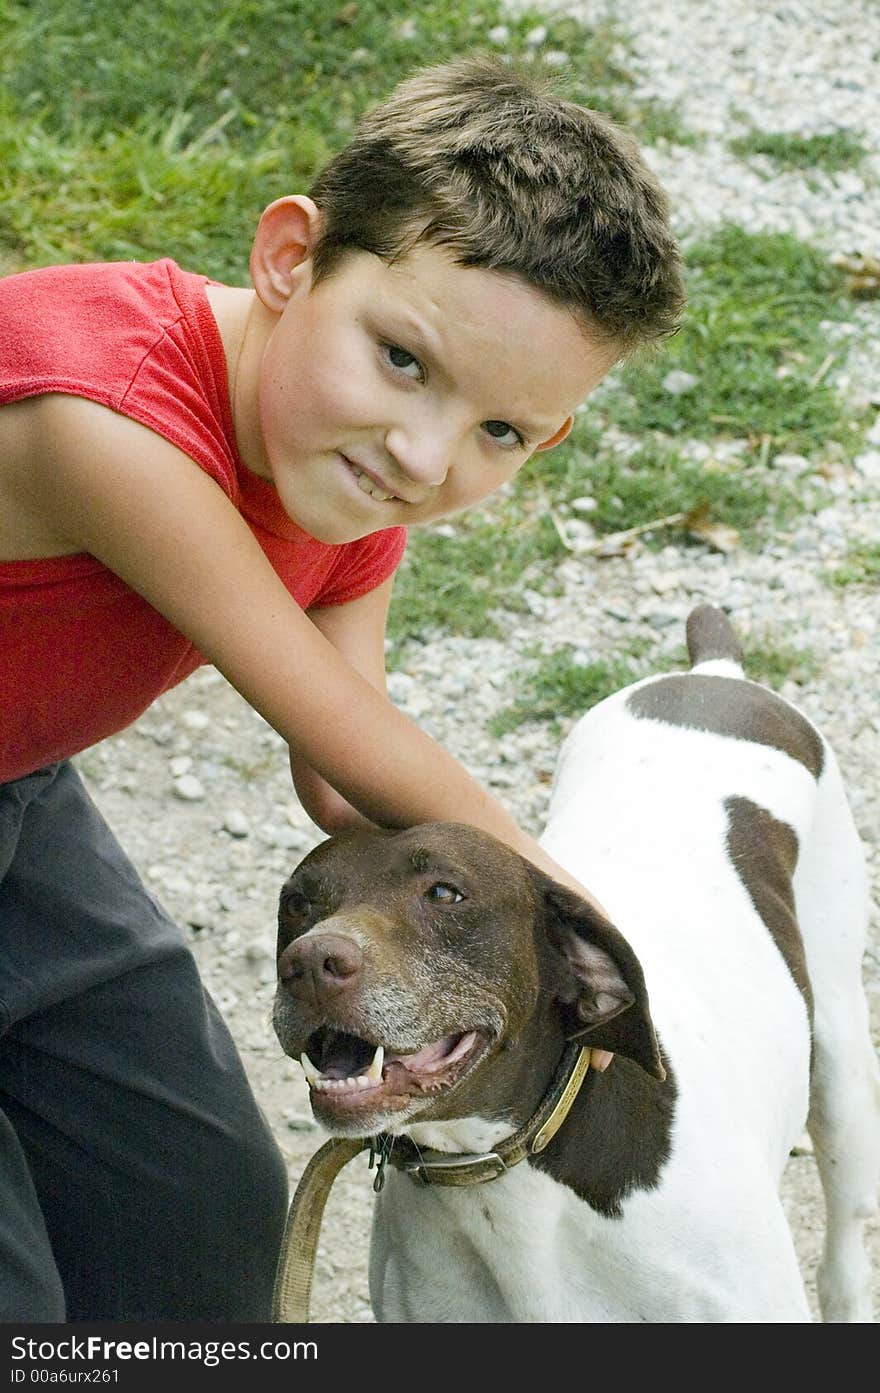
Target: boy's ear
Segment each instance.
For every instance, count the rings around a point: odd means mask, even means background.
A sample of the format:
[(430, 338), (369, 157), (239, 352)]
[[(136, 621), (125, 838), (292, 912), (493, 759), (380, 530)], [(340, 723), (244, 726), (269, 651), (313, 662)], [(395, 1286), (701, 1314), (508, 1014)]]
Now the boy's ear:
[(320, 216), (317, 206), (306, 195), (289, 195), (273, 201), (262, 213), (255, 236), (250, 259), (250, 272), (253, 285), (260, 300), (268, 309), (277, 314), (282, 312), (293, 288), (291, 273), (311, 256), (318, 237)]
[(571, 430), (573, 425), (573, 416), (569, 415), (565, 421), (553, 435), (541, 443), (536, 447), (535, 452), (539, 452), (552, 448), (560, 443), (567, 437)]

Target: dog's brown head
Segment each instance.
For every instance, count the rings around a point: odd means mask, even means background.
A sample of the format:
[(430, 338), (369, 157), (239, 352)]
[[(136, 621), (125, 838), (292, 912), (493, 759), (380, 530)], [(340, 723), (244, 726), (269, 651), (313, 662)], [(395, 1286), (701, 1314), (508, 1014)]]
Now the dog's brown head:
[(331, 1132), (355, 1136), (395, 1130), (416, 1119), (463, 1117), (486, 1112), (489, 1097), (496, 1115), (537, 1102), (556, 1064), (566, 1035), (586, 1030), (585, 1042), (628, 1056), (657, 1077), (663, 1077), (641, 969), (625, 939), (589, 905), (494, 838), (466, 825), (436, 822), (397, 832), (355, 832), (328, 839), (302, 861), (283, 887), (280, 900), (275, 1028), (286, 1054), (304, 1059), (315, 1114)]

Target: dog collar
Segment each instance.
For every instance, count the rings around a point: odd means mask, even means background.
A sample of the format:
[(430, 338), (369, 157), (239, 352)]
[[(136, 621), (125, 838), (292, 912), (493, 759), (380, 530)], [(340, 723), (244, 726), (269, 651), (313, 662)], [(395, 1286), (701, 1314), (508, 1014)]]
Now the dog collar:
[(387, 1163), (411, 1176), (414, 1182), (429, 1185), (473, 1186), (497, 1178), (529, 1155), (542, 1152), (565, 1121), (589, 1069), (590, 1048), (570, 1039), (548, 1090), (530, 1120), (491, 1151), (479, 1154), (454, 1154), (419, 1148), (408, 1138), (383, 1134), (369, 1139), (332, 1137), (316, 1152), (307, 1165), (292, 1200), (277, 1265), (273, 1301), (273, 1322), (299, 1324), (308, 1322), (314, 1264), (324, 1211), (334, 1180), (344, 1166), (363, 1150), (370, 1150), (370, 1167), (376, 1166), (375, 1191), (382, 1190)]
[(374, 1189), (379, 1192), (384, 1185), (385, 1167), (387, 1163), (424, 1185), (473, 1186), (497, 1178), (530, 1155), (542, 1152), (566, 1119), (589, 1069), (590, 1049), (574, 1041), (568, 1044), (552, 1081), (536, 1111), (525, 1125), (499, 1143), (493, 1150), (482, 1153), (452, 1153), (420, 1148), (408, 1136), (396, 1137), (384, 1132), (370, 1141), (370, 1167), (376, 1166)]

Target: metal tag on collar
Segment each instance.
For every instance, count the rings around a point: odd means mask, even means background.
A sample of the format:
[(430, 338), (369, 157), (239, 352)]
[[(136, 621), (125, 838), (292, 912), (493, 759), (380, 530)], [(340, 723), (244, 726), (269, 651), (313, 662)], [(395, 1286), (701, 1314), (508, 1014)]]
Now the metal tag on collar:
[(376, 1174), (373, 1184), (374, 1192), (378, 1194), (382, 1191), (385, 1183), (385, 1171), (389, 1156), (394, 1143), (394, 1138), (387, 1133), (370, 1138), (369, 1149), (368, 1168), (372, 1170), (375, 1166)]
[(442, 1183), (442, 1177), (464, 1171), (478, 1166), (490, 1168), (490, 1173), (480, 1177), (482, 1181), (497, 1178), (508, 1169), (504, 1161), (495, 1151), (487, 1153), (451, 1156), (447, 1158), (435, 1157), (429, 1160), (418, 1158), (404, 1163), (401, 1169), (426, 1185), (432, 1184), (432, 1174), (437, 1174), (437, 1183)]

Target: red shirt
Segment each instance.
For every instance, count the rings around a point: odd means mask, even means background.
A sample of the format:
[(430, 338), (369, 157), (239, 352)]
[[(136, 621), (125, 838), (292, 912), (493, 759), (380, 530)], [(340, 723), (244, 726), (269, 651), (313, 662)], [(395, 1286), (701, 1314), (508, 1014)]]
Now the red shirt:
[[(138, 421), (175, 444), (214, 478), (248, 523), (276, 572), (302, 609), (343, 603), (374, 589), (394, 571), (405, 547), (405, 529), (395, 527), (342, 546), (318, 542), (288, 518), (273, 487), (247, 470), (237, 455), (222, 341), (205, 293), (206, 277), (184, 272), (171, 260), (147, 264), (133, 262), (53, 267), (0, 279), (0, 405), (43, 393), (66, 393), (89, 398)], [(0, 563), (0, 783), (78, 752), (130, 724), (161, 694), (178, 683), (205, 661), (191, 643), (131, 588), (89, 554)]]

